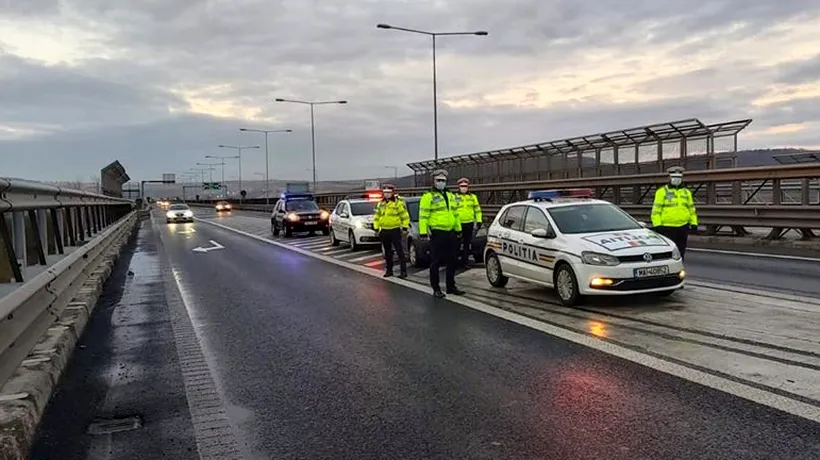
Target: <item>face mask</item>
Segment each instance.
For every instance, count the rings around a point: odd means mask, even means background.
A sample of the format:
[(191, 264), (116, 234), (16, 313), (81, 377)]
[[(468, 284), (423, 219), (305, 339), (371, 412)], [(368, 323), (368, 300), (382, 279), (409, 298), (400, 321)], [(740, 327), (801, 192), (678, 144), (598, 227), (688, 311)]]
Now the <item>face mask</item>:
[(677, 186), (681, 185), (682, 181), (682, 178), (678, 177), (673, 177), (670, 182), (673, 186)]
[(443, 190), (444, 189), (446, 185), (446, 181), (436, 181), (435, 184), (435, 188), (439, 190)]
[(464, 186), (460, 187), (459, 188), (460, 192), (463, 193), (467, 193), (468, 189), (468, 187), (462, 187)]
[(393, 193), (391, 192), (384, 192), (383, 194), (386, 199), (391, 199), (393, 195)]

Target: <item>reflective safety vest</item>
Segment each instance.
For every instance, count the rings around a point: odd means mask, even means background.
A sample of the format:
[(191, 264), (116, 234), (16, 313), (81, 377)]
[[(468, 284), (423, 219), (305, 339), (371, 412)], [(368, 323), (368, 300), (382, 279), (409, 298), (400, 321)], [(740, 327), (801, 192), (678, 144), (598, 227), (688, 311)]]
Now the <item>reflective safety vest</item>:
[(656, 226), (680, 227), (688, 225), (698, 225), (698, 220), (692, 194), (689, 189), (682, 187), (677, 188), (666, 185), (657, 190), (655, 196), (651, 215), (652, 225)]
[(478, 223), (482, 222), (482, 213), (478, 198), (475, 194), (467, 192), (469, 193), (456, 193), (457, 207), (459, 218), (461, 223), (472, 223), (470, 222)]
[(401, 227), (404, 228), (409, 228), (409, 214), (405, 203), (402, 199), (396, 198), (394, 199), (385, 199), (378, 203), (373, 220), (373, 226), (375, 230), (388, 230)]
[(419, 204), (419, 235), (427, 235), (430, 230), (454, 231), (461, 232), (461, 226), (457, 207), (458, 205), (456, 196), (452, 192), (433, 190), (425, 193), (421, 198)]

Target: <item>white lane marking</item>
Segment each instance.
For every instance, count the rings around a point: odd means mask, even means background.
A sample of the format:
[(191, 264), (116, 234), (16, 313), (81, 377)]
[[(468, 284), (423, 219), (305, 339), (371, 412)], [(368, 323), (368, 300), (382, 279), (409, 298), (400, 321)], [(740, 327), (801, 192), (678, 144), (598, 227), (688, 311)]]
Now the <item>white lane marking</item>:
[[(820, 423), (820, 407), (808, 404), (761, 389), (651, 356), (583, 334), (578, 333), (554, 326), (511, 312), (487, 305), (477, 301), (457, 296), (448, 296), (446, 300), (470, 308), (543, 332), (547, 334), (585, 346), (650, 368), (662, 372), (776, 409)], [(249, 233), (216, 223), (208, 222), (212, 225), (270, 244), (274, 245), (373, 277), (381, 278), (380, 273), (366, 267), (273, 241), (258, 238)], [(431, 293), (431, 288), (415, 282), (396, 278), (382, 278), (384, 281), (394, 283), (420, 292)]]
[(331, 244), (327, 241), (314, 241), (312, 242), (299, 242), (285, 243), (293, 246), (303, 248), (316, 248), (325, 246)]
[(349, 253), (349, 250), (344, 248), (336, 248), (335, 250), (326, 252), (325, 254), (328, 255), (333, 255), (345, 253)]
[(382, 257), (382, 255), (378, 253), (374, 254), (366, 255), (352, 259), (351, 259), (347, 262), (359, 262), (372, 259), (379, 257)]
[(361, 257), (361, 253), (359, 252), (353, 252), (350, 248), (346, 248), (347, 254), (345, 254), (337, 256), (337, 258), (342, 259), (347, 259), (355, 257)]
[(208, 241), (210, 242), (212, 246), (210, 247), (199, 247), (192, 249), (192, 251), (197, 252), (206, 253), (215, 250), (225, 249), (223, 248), (225, 247), (213, 240)]
[(820, 263), (820, 258), (807, 257), (786, 255), (761, 253), (727, 250), (696, 248), (687, 248), (687, 251), (733, 255), (752, 257), (769, 258), (775, 259), (804, 261)]

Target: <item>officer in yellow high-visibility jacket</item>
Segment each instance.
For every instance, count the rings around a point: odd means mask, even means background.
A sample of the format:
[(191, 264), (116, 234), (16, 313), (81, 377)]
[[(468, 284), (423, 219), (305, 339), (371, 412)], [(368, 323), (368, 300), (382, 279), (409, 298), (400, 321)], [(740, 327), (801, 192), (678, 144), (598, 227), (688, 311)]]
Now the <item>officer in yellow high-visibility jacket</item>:
[(439, 269), (442, 264), (446, 264), (446, 293), (457, 295), (465, 294), (455, 285), (455, 274), (457, 262), (456, 257), (459, 242), (458, 238), (462, 231), (458, 213), (456, 195), (446, 189), (448, 173), (444, 170), (436, 170), (432, 175), (434, 184), (433, 188), (422, 196), (419, 203), (419, 234), (424, 239), (429, 238), (431, 251), (431, 262), (429, 271), (430, 281), (434, 296), (441, 299), (446, 295), (440, 290)]
[(466, 178), (460, 178), (457, 183), (459, 191), (456, 195), (458, 212), (462, 230), (462, 235), (460, 243), (461, 250), (459, 263), (464, 266), (468, 265), (471, 246), (472, 241), (476, 231), (480, 229), (482, 224), (482, 211), (477, 196), (469, 191), (470, 180)]
[(692, 192), (683, 186), (683, 167), (673, 167), (668, 169), (670, 182), (656, 190), (651, 216), (653, 230), (669, 238), (677, 245), (682, 257), (684, 256), (686, 250), (689, 231), (696, 231), (698, 227), (698, 219), (693, 198)]
[(410, 217), (405, 202), (395, 194), (395, 186), (388, 184), (383, 187), (383, 198), (377, 205), (373, 221), (373, 228), (377, 231), (381, 241), (386, 264), (385, 278), (393, 276), (393, 250), (395, 249), (399, 259), (400, 269), (400, 278), (407, 278), (407, 269), (405, 256), (403, 248), (403, 236), (409, 227)]

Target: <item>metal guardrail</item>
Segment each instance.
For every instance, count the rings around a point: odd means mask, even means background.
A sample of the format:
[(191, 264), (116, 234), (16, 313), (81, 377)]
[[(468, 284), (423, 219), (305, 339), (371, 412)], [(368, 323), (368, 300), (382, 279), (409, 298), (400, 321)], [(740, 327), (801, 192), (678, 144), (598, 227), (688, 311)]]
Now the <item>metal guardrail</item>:
[[(75, 190), (61, 188), (25, 180), (0, 178), (0, 271), (3, 283), (15, 280), (18, 284), (4, 284), (9, 293), (0, 299), (0, 387), (4, 383), (45, 332), (61, 315), (63, 310), (80, 289), (84, 278), (98, 266), (109, 247), (130, 231), (136, 217), (134, 203), (128, 200)], [(22, 278), (27, 269), (39, 265), (41, 269), (28, 280)]]
[(0, 283), (16, 282), (20, 283), (25, 281), (26, 268), (33, 266), (48, 266), (48, 257), (64, 255), (69, 248), (81, 246), (90, 238), (132, 210), (135, 203), (129, 200), (76, 190), (57, 187), (27, 180), (0, 178)]

